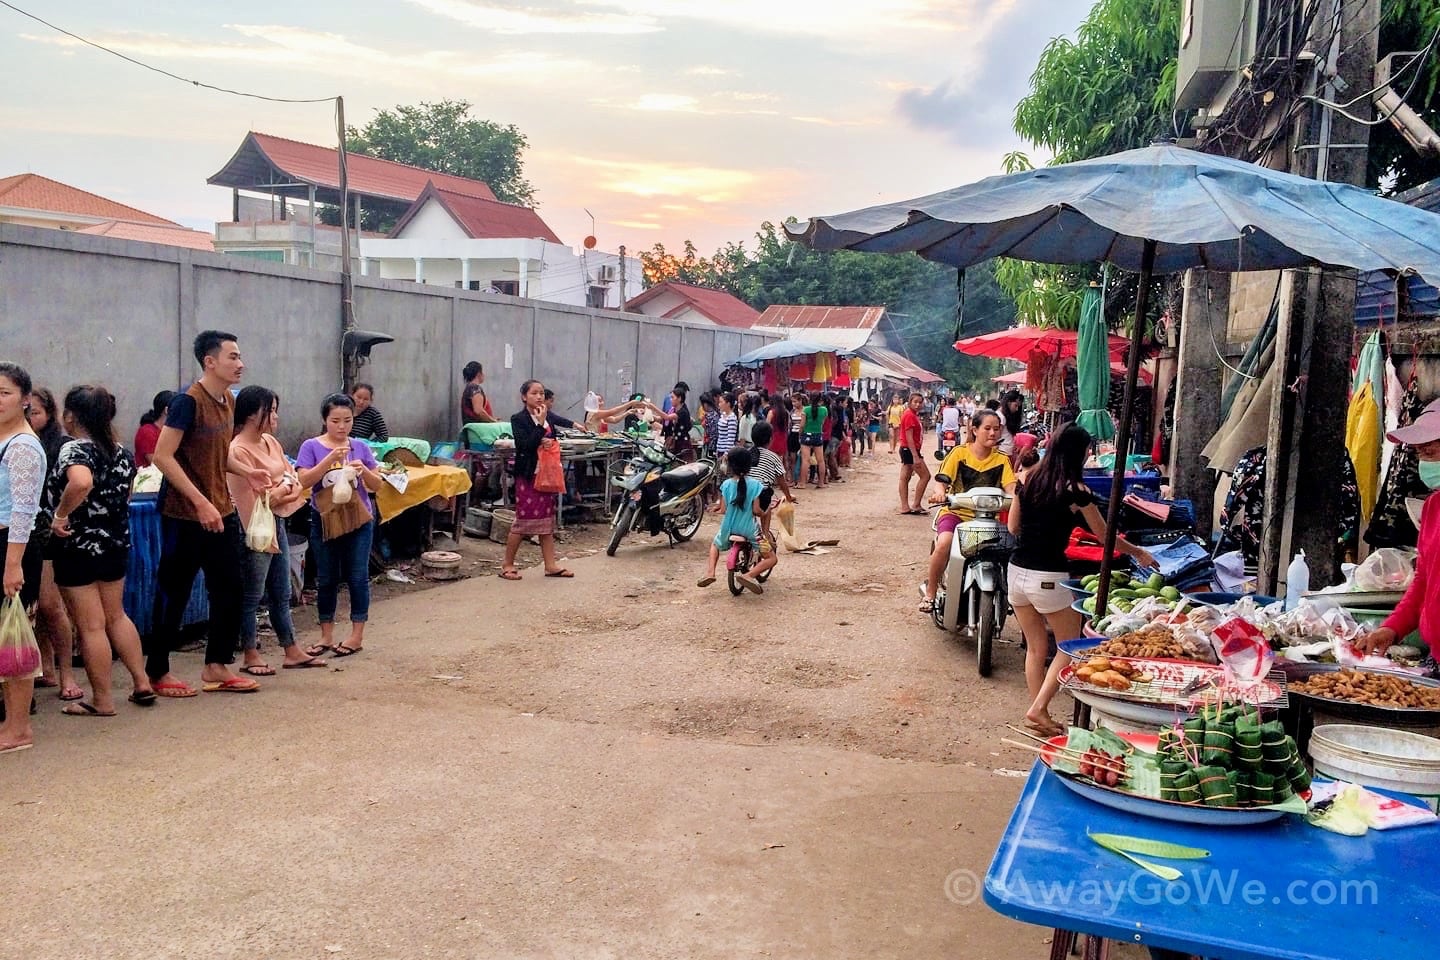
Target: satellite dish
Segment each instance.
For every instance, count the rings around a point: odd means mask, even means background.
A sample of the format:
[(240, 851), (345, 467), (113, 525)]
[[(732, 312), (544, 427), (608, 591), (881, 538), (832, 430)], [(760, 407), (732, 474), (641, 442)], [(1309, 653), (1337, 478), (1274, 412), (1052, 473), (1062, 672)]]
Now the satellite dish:
[(584, 238), (583, 243), (584, 248), (588, 250), (596, 248), (597, 240), (595, 236), (589, 235)]

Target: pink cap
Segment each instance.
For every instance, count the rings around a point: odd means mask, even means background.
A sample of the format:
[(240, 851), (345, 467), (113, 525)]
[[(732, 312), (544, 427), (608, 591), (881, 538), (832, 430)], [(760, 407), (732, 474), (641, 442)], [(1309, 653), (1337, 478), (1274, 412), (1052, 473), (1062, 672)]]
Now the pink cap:
[(1440, 398), (1429, 403), (1420, 414), (1410, 425), (1391, 432), (1387, 436), (1392, 442), (1417, 445), (1440, 440)]

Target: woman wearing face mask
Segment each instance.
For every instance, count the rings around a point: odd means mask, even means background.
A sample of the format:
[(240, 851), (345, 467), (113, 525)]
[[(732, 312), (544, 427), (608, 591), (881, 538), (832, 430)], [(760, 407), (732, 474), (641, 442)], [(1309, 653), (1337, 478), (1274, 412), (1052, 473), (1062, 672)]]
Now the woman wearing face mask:
[[(1440, 659), (1440, 497), (1433, 493), (1426, 498), (1422, 511), (1417, 544), (1418, 552), (1414, 577), (1402, 600), (1380, 627), (1361, 638), (1357, 645), (1363, 652), (1381, 655), (1399, 639), (1418, 629), (1432, 659)], [(1410, 444), (1417, 454), (1420, 478), (1431, 491), (1440, 490), (1440, 398), (1429, 403), (1412, 424), (1388, 434), (1392, 442)]]

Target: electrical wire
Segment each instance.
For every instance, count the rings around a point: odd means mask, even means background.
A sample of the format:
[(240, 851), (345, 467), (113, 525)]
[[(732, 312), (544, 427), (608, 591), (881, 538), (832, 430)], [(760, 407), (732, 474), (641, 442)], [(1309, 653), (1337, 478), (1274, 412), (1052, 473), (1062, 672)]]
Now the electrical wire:
[[(1303, 95), (1300, 99), (1325, 107), (1353, 122), (1367, 126), (1379, 126), (1389, 121), (1406, 103), (1416, 87), (1422, 75), (1421, 71), (1417, 70), (1404, 94), (1400, 96), (1399, 103), (1386, 116), (1372, 120), (1366, 120), (1348, 113), (1346, 108), (1390, 86), (1389, 83), (1380, 85), (1352, 100), (1344, 104), (1340, 104), (1314, 96)], [(1436, 29), (1427, 45), (1412, 58), (1400, 72), (1404, 71), (1414, 64), (1418, 64), (1426, 58), (1440, 38), (1440, 25)]]
[(301, 104), (330, 102), (336, 100), (334, 96), (318, 98), (291, 98), (273, 97), (217, 86), (182, 76), (132, 57), (100, 44), (50, 22), (5, 0), (0, 0), (0, 5), (67, 37), (140, 67), (192, 86), (237, 96), (272, 102)]

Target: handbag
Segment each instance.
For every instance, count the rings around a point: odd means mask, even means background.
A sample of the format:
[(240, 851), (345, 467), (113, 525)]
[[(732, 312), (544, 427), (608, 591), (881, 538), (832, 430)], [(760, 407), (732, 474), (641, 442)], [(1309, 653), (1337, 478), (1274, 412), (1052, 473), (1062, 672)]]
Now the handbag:
[(541, 444), (537, 457), (537, 466), (533, 487), (536, 492), (547, 494), (559, 494), (565, 492), (565, 481), (560, 446), (553, 438), (547, 437)]
[(252, 551), (265, 553), (274, 552), (277, 546), (275, 517), (269, 505), (270, 494), (268, 490), (257, 496), (245, 530), (246, 546)]
[(320, 518), (323, 541), (331, 541), (361, 528), (371, 521), (372, 515), (364, 500), (358, 496), (352, 496), (343, 503), (337, 503), (333, 492), (335, 487), (322, 487), (315, 495), (316, 508)]
[(5, 599), (0, 607), (0, 678), (17, 679), (38, 675), (41, 671), (41, 654), (27, 615), (17, 595)]

